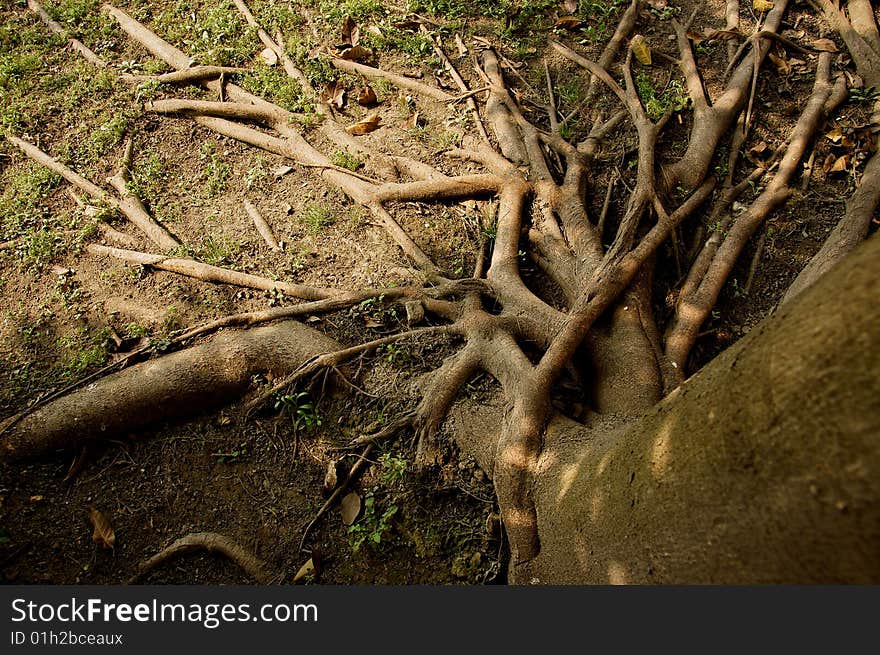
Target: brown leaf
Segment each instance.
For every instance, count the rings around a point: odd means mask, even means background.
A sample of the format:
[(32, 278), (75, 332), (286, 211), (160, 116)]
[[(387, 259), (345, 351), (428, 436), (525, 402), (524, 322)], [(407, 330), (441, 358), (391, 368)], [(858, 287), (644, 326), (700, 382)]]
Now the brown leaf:
[(306, 578), (315, 574), (316, 570), (315, 564), (312, 558), (308, 558), (310, 559), (304, 564), (300, 568), (293, 578), (290, 584), (296, 584)]
[(570, 31), (574, 31), (580, 28), (583, 23), (582, 20), (574, 16), (562, 16), (555, 22), (554, 27), (560, 29), (564, 29)]
[(350, 492), (343, 497), (341, 503), (341, 515), (344, 524), (349, 526), (353, 524), (359, 515), (361, 508), (361, 497), (355, 492)]
[(367, 117), (347, 127), (346, 131), (350, 134), (358, 136), (368, 134), (376, 130), (380, 125), (381, 120), (378, 113), (373, 113)]
[(837, 52), (839, 51), (836, 45), (832, 40), (828, 39), (818, 39), (813, 41), (812, 46), (813, 50), (828, 52)]
[(371, 106), (378, 103), (378, 99), (374, 90), (368, 85), (360, 90), (357, 97), (357, 102), (363, 106)]
[(343, 43), (353, 46), (357, 45), (359, 41), (359, 29), (356, 22), (350, 16), (346, 16), (343, 22), (341, 31)]
[(825, 134), (825, 137), (836, 143), (840, 142), (843, 138), (843, 134), (841, 128), (838, 126)]
[(772, 53), (768, 53), (768, 58), (773, 62), (776, 67), (778, 73), (783, 76), (788, 76), (791, 72), (791, 66), (788, 61), (778, 56), (771, 52)]
[(329, 492), (335, 489), (338, 483), (337, 466), (337, 462), (333, 461), (328, 463), (323, 483), (324, 492)]
[(342, 109), (345, 103), (345, 98), (346, 92), (344, 86), (337, 81), (334, 81), (327, 85), (321, 93), (321, 99), (336, 107), (338, 109)]
[(372, 51), (360, 45), (356, 45), (352, 47), (344, 50), (339, 55), (340, 59), (352, 61), (360, 61), (368, 58), (372, 56)]
[(113, 549), (115, 545), (115, 534), (112, 526), (106, 517), (98, 510), (94, 507), (89, 507), (89, 517), (94, 529), (92, 540), (97, 543), (108, 549)]
[(638, 61), (645, 66), (650, 66), (652, 62), (651, 50), (644, 36), (637, 34), (632, 38), (631, 45), (633, 53)]
[(849, 162), (850, 158), (849, 155), (843, 155), (836, 160), (830, 168), (828, 172), (832, 173), (836, 173), (843, 172), (847, 171), (849, 167)]
[(577, 12), (579, 3), (578, 0), (564, 0), (562, 4), (562, 9), (568, 14), (573, 14)]

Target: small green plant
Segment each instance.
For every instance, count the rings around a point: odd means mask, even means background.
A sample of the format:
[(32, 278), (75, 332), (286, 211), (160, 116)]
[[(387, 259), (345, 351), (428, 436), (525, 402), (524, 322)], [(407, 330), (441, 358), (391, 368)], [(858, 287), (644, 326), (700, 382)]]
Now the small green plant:
[(353, 155), (347, 151), (341, 150), (336, 150), (330, 157), (331, 162), (336, 166), (350, 170), (355, 171), (360, 167), (362, 162), (354, 155)]
[(335, 217), (331, 209), (325, 205), (314, 203), (309, 203), (301, 209), (298, 215), (298, 220), (305, 225), (310, 233), (316, 234), (335, 222)]
[(387, 487), (391, 487), (404, 480), (408, 466), (407, 459), (387, 453), (383, 453), (379, 458), (379, 462), (382, 467), (381, 480), (383, 485)]
[(378, 509), (375, 497), (369, 493), (364, 499), (364, 510), (361, 519), (348, 529), (349, 537), (352, 550), (356, 554), (366, 543), (372, 550), (379, 550), (383, 543), (387, 543), (387, 539), (390, 535), (392, 528), (392, 519), (398, 513), (399, 506), (392, 504), (383, 510)]
[(236, 241), (224, 235), (215, 237), (211, 235), (203, 239), (200, 251), (201, 258), (208, 264), (216, 265), (227, 264), (231, 262), (240, 251), (241, 245)]
[(206, 197), (214, 197), (218, 195), (226, 188), (228, 180), (231, 175), (232, 169), (222, 158), (216, 151), (216, 143), (209, 141), (203, 145), (200, 155), (201, 159), (206, 160), (207, 162), (201, 177), (205, 184), (204, 189), (204, 193)]
[(875, 87), (862, 87), (858, 88), (851, 88), (849, 94), (849, 101), (857, 104), (864, 103), (874, 102), (880, 93)]
[(248, 443), (241, 443), (231, 451), (227, 452), (222, 452), (212, 453), (212, 456), (217, 458), (222, 463), (228, 463), (242, 460), (249, 454), (248, 449)]
[(687, 106), (688, 98), (680, 80), (672, 80), (661, 94), (657, 94), (650, 76), (644, 71), (639, 71), (636, 76), (636, 84), (638, 92), (648, 116), (652, 121), (656, 121), (663, 117), (667, 112), (673, 112), (682, 110)]
[(312, 430), (322, 425), (322, 420), (314, 403), (307, 392), (299, 392), (295, 394), (285, 394), (278, 396), (275, 402), (275, 409), (283, 412), (289, 415), (293, 422), (294, 427), (297, 431), (304, 430)]

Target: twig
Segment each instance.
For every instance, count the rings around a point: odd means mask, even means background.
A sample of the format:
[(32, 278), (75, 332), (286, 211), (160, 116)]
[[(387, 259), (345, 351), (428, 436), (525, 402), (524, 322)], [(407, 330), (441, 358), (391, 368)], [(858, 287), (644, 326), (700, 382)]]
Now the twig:
[(305, 526), (301, 540), (299, 545), (298, 552), (302, 552), (305, 542), (315, 524), (319, 521), (343, 494), (354, 479), (366, 465), (368, 462), (367, 458), (374, 448), (374, 444), (369, 444), (363, 450), (358, 460), (352, 467), (343, 482), (338, 486), (327, 500), (318, 511), (315, 517)]
[(268, 246), (273, 250), (280, 252), (281, 248), (271, 228), (259, 211), (249, 200), (245, 199), (243, 203), (244, 208), (254, 223), (257, 230)]
[(278, 579), (278, 575), (269, 572), (265, 563), (243, 547), (226, 536), (216, 533), (202, 532), (189, 534), (175, 541), (169, 546), (147, 560), (140, 565), (137, 573), (129, 580), (129, 584), (134, 584), (150, 571), (171, 559), (187, 554), (200, 551), (206, 551), (220, 554), (230, 559), (260, 584), (270, 584)]

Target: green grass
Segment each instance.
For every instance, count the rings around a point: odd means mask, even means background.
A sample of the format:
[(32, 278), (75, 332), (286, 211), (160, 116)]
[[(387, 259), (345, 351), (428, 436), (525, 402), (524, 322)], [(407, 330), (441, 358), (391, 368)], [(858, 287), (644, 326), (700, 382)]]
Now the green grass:
[(310, 234), (316, 234), (335, 222), (336, 217), (332, 209), (326, 205), (315, 203), (309, 203), (303, 207), (297, 215), (298, 221), (306, 227)]

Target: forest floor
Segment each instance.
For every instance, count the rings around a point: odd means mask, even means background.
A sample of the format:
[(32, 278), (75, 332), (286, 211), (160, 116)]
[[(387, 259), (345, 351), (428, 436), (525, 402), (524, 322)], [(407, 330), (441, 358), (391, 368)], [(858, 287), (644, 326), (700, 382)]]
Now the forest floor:
[[(324, 502), (323, 479), (335, 463), (340, 478), (356, 459), (334, 449), (388, 421), (419, 396), (418, 376), (434, 367), (449, 344), (437, 337), (399, 342), (355, 361), (360, 392), (333, 395), (310, 387), (298, 388), (273, 410), (249, 416), (235, 406), (128, 439), (31, 463), (0, 464), (0, 574), (7, 583), (112, 584), (131, 579), (141, 562), (186, 533), (208, 531), (222, 533), (251, 549), (289, 581), (310, 555), (323, 562), (315, 582), (352, 584), (503, 584), (507, 558), (491, 484), (479, 468), (447, 442), (441, 465), (422, 476), (412, 471), (414, 445), (409, 437), (378, 447), (356, 489), (364, 508), (353, 525), (346, 525), (337, 507), (316, 525), (302, 553), (298, 549), (303, 530)], [(142, 102), (172, 94), (170, 86), (125, 83), (118, 72), (157, 73), (166, 68), (130, 41), (93, 0), (59, 0), (43, 5), (52, 16), (111, 65), (101, 72), (80, 58), (27, 9), (27, 2), (5, 2), (0, 13), (0, 118), (3, 128), (36, 144), (99, 185), (115, 173), (128, 135), (134, 135), (133, 183), (154, 217), (185, 243), (185, 255), (219, 266), (307, 285), (352, 289), (422, 283), (405, 257), (363, 210), (317, 180), (314, 171), (217, 135), (187, 120), (144, 113)], [(291, 302), (280, 294), (204, 282), (88, 254), (84, 243), (118, 244), (103, 225), (125, 233), (137, 251), (151, 246), (115, 215), (72, 193), (69, 185), (0, 139), (0, 418), (9, 417), (45, 395), (77, 381), (149, 340), (159, 348), (182, 329), (225, 315)], [(379, 66), (449, 90), (453, 85), (419, 25), (436, 35), (473, 89), (480, 85), (469, 54), (475, 35), (493, 44), (509, 63), (505, 74), (535, 114), (546, 104), (545, 61), (554, 76), (561, 115), (573, 112), (569, 136), (576, 137), (586, 81), (580, 71), (546, 50), (548, 33), (594, 57), (613, 30), (624, 2), (580, 2), (576, 24), (564, 21), (573, 3), (538, 1), (504, 15), (509, 3), (360, 0), (257, 1), (248, 5), (271, 34), (279, 28), (314, 82), (338, 79), (349, 95), (339, 119), (349, 125), (378, 110), (382, 127), (360, 138), (376, 149), (410, 156), (449, 171), (467, 172), (468, 164), (449, 164), (442, 151), (475, 138), (464, 105), (438, 107), (374, 82), (378, 105), (366, 109), (355, 100), (364, 80), (332, 71), (314, 49), (339, 42), (344, 17), (352, 16)], [(696, 367), (730, 345), (767, 315), (835, 223), (854, 184), (853, 172), (863, 156), (858, 129), (865, 121), (869, 98), (855, 94), (817, 141), (809, 184), (766, 223), (746, 250), (694, 352)], [(261, 58), (262, 45), (231, 3), (128, 0), (117, 4), (202, 63), (246, 67), (235, 83), (309, 118), (297, 85)], [(493, 201), (396, 206), (395, 216), (439, 265), (463, 278), (472, 272)], [(759, 79), (756, 126), (748, 157), (757, 162), (783, 141), (813, 83), (813, 68), (792, 52)], [(638, 28), (657, 53), (675, 54), (668, 21), (699, 9), (694, 29), (723, 28), (724, 1), (678, 2), (648, 2)], [(348, 311), (306, 320), (344, 344), (363, 342), (406, 325), (406, 316), (370, 301)], [(209, 555), (196, 555), (161, 566), (143, 579), (146, 583), (229, 584), (252, 582), (232, 562)], [(664, 109), (684, 101), (677, 68), (657, 56), (638, 72), (641, 98)], [(831, 36), (803, 3), (795, 3), (782, 28), (794, 39)], [(608, 177), (618, 168), (625, 181), (634, 135), (623, 132), (609, 147)], [(114, 549), (103, 549), (92, 540), (91, 506), (107, 517), (117, 535)], [(269, 222), (284, 250), (270, 250), (242, 205), (251, 201)], [(723, 40), (697, 44), (701, 63), (721, 77)], [(662, 310), (677, 276), (673, 265), (656, 280), (655, 302)], [(668, 152), (687, 142), (686, 118), (666, 135)], [(336, 151), (334, 164), (364, 171), (370, 166), (349, 152)], [(479, 400), (495, 385), (485, 376), (468, 384), (464, 393)]]

